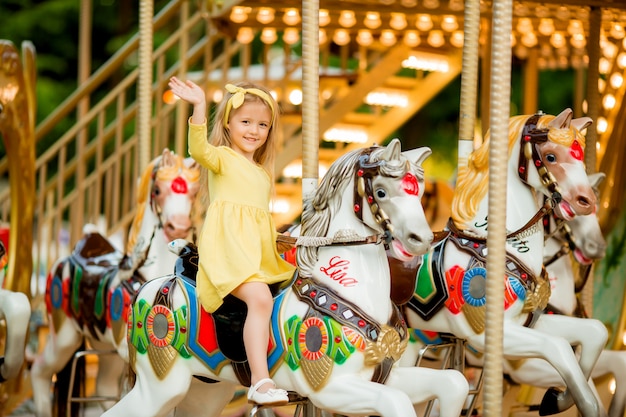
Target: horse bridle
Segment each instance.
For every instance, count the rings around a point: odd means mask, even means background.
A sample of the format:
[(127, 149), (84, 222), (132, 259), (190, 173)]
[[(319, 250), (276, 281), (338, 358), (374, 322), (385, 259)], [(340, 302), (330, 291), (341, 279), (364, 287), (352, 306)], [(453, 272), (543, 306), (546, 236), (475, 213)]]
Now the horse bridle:
[[(556, 224), (554, 231), (550, 231), (550, 220), (549, 216), (544, 216), (544, 230), (546, 234), (546, 240), (551, 237), (558, 239), (561, 243), (559, 250), (543, 263), (545, 267), (546, 267), (557, 261), (562, 257), (574, 252), (577, 248), (576, 240), (574, 237), (571, 229), (564, 220), (557, 218), (553, 216)], [(586, 284), (590, 276), (591, 269), (591, 265), (587, 265), (579, 264), (579, 273), (580, 279), (575, 281), (575, 293), (580, 293)], [(561, 236), (556, 236), (559, 231)]]
[(382, 160), (370, 164), (369, 159), (372, 151), (378, 147), (375, 146), (364, 149), (358, 159), (355, 169), (355, 182), (353, 196), (354, 203), (353, 208), (356, 216), (363, 222), (363, 208), (362, 203), (364, 200), (369, 207), (375, 220), (384, 230), (386, 245), (391, 241), (393, 233), (393, 226), (388, 216), (384, 211), (375, 201), (373, 193), (372, 179), (380, 174), (380, 167), (386, 163)]
[(532, 161), (538, 172), (542, 184), (548, 188), (552, 195), (552, 198), (557, 202), (561, 200), (561, 193), (555, 178), (548, 170), (543, 161), (539, 153), (538, 144), (548, 142), (549, 128), (538, 128), (537, 124), (540, 118), (546, 114), (539, 112), (526, 119), (521, 138), (520, 151), (518, 167), (518, 175), (523, 182), (528, 185), (528, 178), (529, 164)]

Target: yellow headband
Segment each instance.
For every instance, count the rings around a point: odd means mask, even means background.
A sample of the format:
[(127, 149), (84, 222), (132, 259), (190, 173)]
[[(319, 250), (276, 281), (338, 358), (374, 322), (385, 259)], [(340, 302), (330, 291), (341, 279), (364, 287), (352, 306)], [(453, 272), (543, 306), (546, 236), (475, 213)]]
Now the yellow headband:
[(247, 89), (230, 84), (226, 84), (225, 88), (228, 92), (234, 94), (227, 101), (224, 116), (224, 125), (228, 125), (229, 116), (232, 108), (237, 109), (244, 103), (245, 94), (247, 93), (258, 96), (268, 104), (272, 112), (272, 123), (274, 119), (275, 111), (273, 101), (271, 97), (265, 92), (256, 88), (247, 88)]

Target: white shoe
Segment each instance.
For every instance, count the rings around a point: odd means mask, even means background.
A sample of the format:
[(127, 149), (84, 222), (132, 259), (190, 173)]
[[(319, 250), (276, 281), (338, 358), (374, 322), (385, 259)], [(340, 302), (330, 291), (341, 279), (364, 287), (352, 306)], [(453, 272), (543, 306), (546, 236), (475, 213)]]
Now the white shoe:
[(264, 378), (259, 381), (253, 386), (251, 386), (247, 394), (248, 402), (260, 405), (269, 405), (273, 406), (284, 405), (289, 402), (287, 391), (276, 388), (271, 388), (266, 392), (259, 392), (258, 389), (266, 383), (271, 383), (275, 385), (273, 381), (269, 378)]

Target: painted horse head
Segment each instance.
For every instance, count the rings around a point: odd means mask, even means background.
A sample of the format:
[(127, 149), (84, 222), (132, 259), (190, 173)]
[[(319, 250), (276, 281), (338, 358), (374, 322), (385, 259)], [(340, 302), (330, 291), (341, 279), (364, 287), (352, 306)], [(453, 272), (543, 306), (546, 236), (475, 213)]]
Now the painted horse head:
[[(400, 140), (394, 139), (387, 147), (374, 147), (351, 152), (344, 155), (335, 162), (322, 180), (314, 197), (305, 203), (302, 218), (302, 235), (328, 236), (352, 225), (357, 232), (366, 234), (381, 232), (385, 234), (398, 259), (409, 258), (426, 253), (434, 236), (425, 218), (421, 201), (424, 191), (424, 172), (421, 164), (432, 153), (429, 148), (422, 148), (401, 152)], [(299, 256), (298, 264), (305, 269), (311, 265), (311, 260), (316, 258), (317, 248), (302, 248), (298, 250)], [(343, 204), (353, 207), (352, 216), (347, 216), (339, 210)], [(353, 185), (352, 193), (339, 191), (348, 187), (350, 180)]]
[[(518, 177), (522, 183), (552, 199), (555, 205), (554, 210), (559, 217), (568, 220), (577, 215), (588, 215), (594, 210), (596, 199), (585, 170), (584, 160), (585, 138), (580, 131), (591, 125), (591, 119), (587, 117), (572, 119), (572, 109), (566, 109), (557, 116), (540, 113), (530, 116), (526, 115), (510, 117), (509, 126), (509, 153), (508, 176)], [(459, 168), (459, 176), (453, 209), (453, 221), (460, 227), (473, 219), (488, 189), (488, 165), (490, 136), (488, 133), (482, 145), (471, 154), (467, 165)]]
[(146, 220), (153, 222), (164, 234), (168, 242), (179, 238), (186, 238), (192, 230), (192, 210), (195, 198), (199, 190), (200, 168), (199, 164), (190, 158), (185, 158), (175, 154), (168, 149), (164, 149), (162, 155), (153, 160), (144, 172), (140, 180), (138, 190), (137, 210), (130, 233), (127, 247), (129, 251), (136, 245), (138, 236), (142, 229), (142, 223)]

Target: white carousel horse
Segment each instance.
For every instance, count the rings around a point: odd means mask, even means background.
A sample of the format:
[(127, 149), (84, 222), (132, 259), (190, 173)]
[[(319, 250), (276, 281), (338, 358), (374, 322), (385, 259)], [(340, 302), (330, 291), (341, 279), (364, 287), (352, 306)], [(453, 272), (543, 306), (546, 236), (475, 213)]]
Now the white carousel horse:
[(30, 302), (28, 298), (24, 293), (11, 291), (1, 288), (4, 281), (4, 275), (8, 258), (4, 244), (0, 240), (0, 321), (4, 321), (6, 329), (4, 345), (4, 356), (0, 357), (0, 383), (4, 382), (17, 376), (24, 362), (26, 339), (31, 311)]
[[(50, 333), (44, 349), (34, 362), (31, 373), (34, 401), (38, 417), (51, 416), (50, 388), (53, 375), (57, 374), (57, 385), (67, 385), (68, 381), (59, 381), (61, 372), (86, 338), (92, 348), (100, 351), (117, 350), (118, 355), (100, 355), (96, 388), (96, 396), (113, 397), (119, 395), (120, 379), (128, 358), (126, 334), (128, 306), (139, 285), (146, 280), (173, 270), (177, 257), (168, 250), (168, 243), (174, 239), (192, 236), (192, 210), (195, 197), (199, 189), (200, 166), (190, 158), (185, 158), (165, 149), (161, 155), (153, 160), (143, 172), (138, 189), (137, 209), (129, 235), (126, 254), (117, 251), (109, 241), (89, 225), (85, 226), (85, 235), (76, 245), (71, 255), (56, 261), (48, 275), (45, 301), (48, 312)], [(58, 398), (59, 406), (65, 404), (66, 398)]]
[[(550, 279), (552, 291), (546, 311), (550, 313), (584, 318), (588, 317), (578, 297), (587, 280), (592, 263), (605, 257), (606, 243), (595, 212), (586, 216), (577, 216), (574, 220), (567, 222), (567, 228), (556, 226), (557, 230), (551, 233), (547, 240), (544, 255), (545, 265)], [(608, 411), (609, 417), (623, 417), (626, 407), (626, 352), (604, 349), (601, 353), (591, 373), (591, 378), (595, 379), (608, 375), (613, 375), (616, 381), (615, 388)], [(522, 361), (504, 362), (504, 369), (514, 382), (544, 388), (563, 385), (563, 381), (559, 374), (543, 360), (534, 358)], [(595, 188), (604, 177), (604, 173), (589, 176)], [(599, 400), (599, 396), (592, 382), (591, 386)]]
[[(462, 374), (453, 370), (440, 371), (423, 368), (401, 368), (394, 365), (406, 345), (406, 326), (390, 298), (390, 275), (383, 242), (392, 238), (390, 244), (406, 256), (418, 256), (429, 248), (432, 238), (420, 202), (423, 191), (422, 160), (431, 153), (427, 148), (400, 153), (400, 141), (394, 140), (386, 147), (375, 147), (348, 153), (332, 164), (313, 197), (304, 204), (302, 235), (298, 239), (298, 271), (293, 280), (277, 289), (268, 350), (268, 363), (271, 375), (279, 387), (289, 389), (291, 397), (306, 397), (317, 408), (351, 415), (374, 414), (386, 417), (405, 417), (414, 415), (413, 404), (435, 397), (442, 397), (441, 417), (459, 417), (469, 387)], [(129, 349), (136, 382), (132, 390), (102, 416), (163, 416), (182, 401), (194, 376), (222, 381), (218, 384), (206, 384), (203, 396), (205, 402), (195, 415), (219, 412), (230, 399), (215, 394), (216, 387), (225, 384), (250, 385), (240, 326), (246, 314), (244, 304), (232, 298), (211, 316), (197, 302), (194, 278), (198, 257), (191, 246), (180, 247), (172, 243), (182, 253), (175, 274), (152, 280), (142, 286), (133, 304), (129, 320)]]
[[(575, 403), (583, 417), (597, 416), (604, 412), (586, 382), (607, 339), (607, 330), (600, 321), (539, 313), (546, 306), (550, 293), (549, 282), (543, 272), (544, 230), (537, 224), (552, 207), (559, 217), (568, 220), (577, 215), (588, 215), (594, 210), (596, 199), (586, 174), (583, 161), (584, 139), (580, 131), (592, 121), (588, 118), (572, 119), (572, 111), (568, 109), (556, 116), (542, 114), (511, 117), (509, 127), (509, 142), (507, 186), (507, 251), (503, 337), (504, 356), (511, 358), (543, 358), (552, 365), (566, 383), (566, 391), (549, 390), (542, 401), (541, 415), (563, 411)], [(432, 248), (417, 271), (415, 293), (406, 306), (407, 322), (411, 328), (453, 334), (481, 352), (485, 349), (486, 238), (488, 225), (487, 170), (489, 139), (488, 135), (483, 145), (471, 154), (468, 164), (459, 171), (449, 231)], [(542, 207), (537, 201), (536, 191), (546, 195), (548, 203)], [(571, 345), (584, 345), (579, 361), (572, 350)]]

